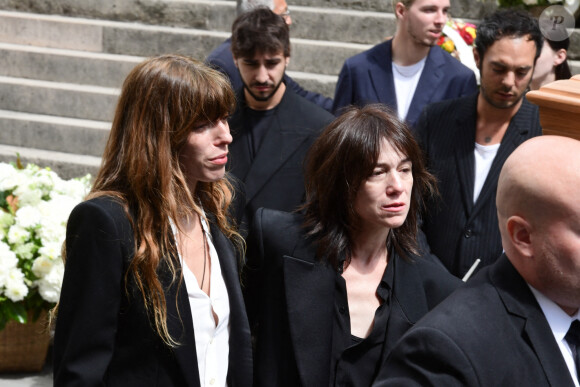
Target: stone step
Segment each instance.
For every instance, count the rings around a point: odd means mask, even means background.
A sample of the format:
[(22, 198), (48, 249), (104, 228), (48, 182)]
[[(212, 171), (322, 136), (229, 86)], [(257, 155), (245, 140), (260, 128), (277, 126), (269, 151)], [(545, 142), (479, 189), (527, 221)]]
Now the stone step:
[[(229, 33), (203, 30), (155, 26), (133, 23), (74, 18), (59, 16), (0, 11), (0, 42), (63, 49), (146, 57), (166, 53), (180, 53), (197, 58), (203, 58), (229, 36)], [(331, 75), (337, 75), (345, 59), (369, 47), (365, 44), (313, 40), (309, 39), (292, 39), (292, 59), (288, 70)]]
[[(126, 76), (133, 67), (144, 59), (143, 57), (95, 53), (75, 50), (59, 49), (7, 43), (0, 43), (0, 75), (4, 76), (67, 83), (95, 85), (109, 87), (120, 88)], [(304, 87), (332, 97), (337, 77), (333, 75), (327, 75), (308, 73), (297, 71), (289, 71), (290, 76)]]
[[(288, 0), (291, 9), (295, 6), (334, 8), (357, 10), (385, 12), (393, 12), (393, 4), (397, 1), (383, 0)], [(475, 19), (480, 19), (486, 14), (494, 11), (497, 7), (497, 3), (493, 1), (454, 0), (450, 1), (451, 7), (450, 13), (455, 17)]]
[(103, 152), (110, 130), (111, 124), (107, 122), (76, 119), (37, 114), (0, 110), (0, 144), (40, 149), (65, 153), (72, 153), (100, 157)]
[[(4, 0), (0, 0), (0, 9), (27, 11), (42, 14), (59, 14), (71, 17), (94, 18), (108, 20), (138, 22), (144, 24), (201, 29), (213, 31), (230, 32), (232, 23), (236, 16), (236, 1), (199, 0), (166, 0), (130, 2), (109, 1), (93, 2), (68, 1), (69, 5), (61, 0), (27, 6), (20, 4), (16, 10), (9, 5), (2, 6)], [(293, 21), (291, 32), (292, 37), (310, 39), (329, 40), (369, 44), (376, 43), (385, 35), (392, 35), (395, 27), (395, 15), (376, 11), (372, 9), (367, 11), (319, 7), (314, 4), (305, 7), (291, 3), (290, 8)]]
[(126, 76), (134, 66), (142, 61), (144, 57), (95, 53), (83, 51), (51, 48), (17, 44), (0, 43), (0, 74), (4, 76), (79, 84), (95, 85), (120, 88)]
[(15, 162), (18, 156), (23, 164), (33, 163), (43, 167), (49, 167), (58, 173), (61, 178), (66, 179), (83, 176), (88, 173), (95, 176), (100, 166), (101, 158), (99, 157), (57, 152), (30, 148), (5, 145), (0, 144), (0, 161), (5, 162)]
[(20, 112), (103, 121), (112, 121), (115, 107), (119, 93), (119, 89), (96, 86), (81, 85), (69, 83), (53, 82), (20, 78), (0, 76), (0, 109)]

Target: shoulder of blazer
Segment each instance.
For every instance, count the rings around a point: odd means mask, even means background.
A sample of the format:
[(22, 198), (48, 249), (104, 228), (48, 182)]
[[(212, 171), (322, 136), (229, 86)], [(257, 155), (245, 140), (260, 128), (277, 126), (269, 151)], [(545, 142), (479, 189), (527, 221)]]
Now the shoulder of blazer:
[[(395, 254), (396, 259), (395, 268), (395, 293), (399, 301), (401, 306), (409, 318), (416, 322), (429, 310), (442, 301), (464, 283), (451, 274), (442, 266), (418, 256), (412, 256), (407, 260)], [(424, 294), (423, 298), (419, 297), (419, 294)]]
[(524, 96), (523, 99), (522, 104), (516, 115), (512, 118), (512, 122), (517, 125), (522, 135), (527, 135), (528, 138), (538, 136), (542, 134), (542, 129), (540, 123), (539, 111), (539, 107), (530, 103)]
[(297, 243), (304, 238), (304, 233), (302, 229), (303, 216), (299, 214), (264, 208), (260, 208), (256, 213), (256, 225), (260, 227), (263, 243), (268, 243), (270, 250), (274, 250), (290, 256), (293, 252)]
[(423, 111), (415, 127), (418, 140), (426, 151), (432, 141), (437, 143), (440, 138), (436, 133), (441, 131), (446, 133), (443, 137), (447, 142), (452, 131), (463, 131), (467, 128), (463, 125), (458, 125), (455, 123), (464, 123), (472, 121), (477, 117), (477, 104), (478, 92), (470, 96), (466, 96), (453, 99), (436, 102), (426, 106)]
[(280, 104), (276, 107), (278, 119), (284, 128), (291, 126), (295, 126), (303, 130), (319, 133), (329, 123), (334, 119), (333, 115), (319, 106), (299, 95), (287, 87)]
[(391, 54), (392, 40), (389, 39), (374, 46), (367, 50), (348, 58), (346, 62), (351, 67), (359, 68), (365, 71), (370, 67), (378, 67), (382, 68), (391, 64)]
[(446, 74), (454, 78), (457, 77), (470, 77), (474, 75), (473, 71), (439, 47), (432, 46), (428, 54), (427, 59), (428, 61), (432, 61), (432, 63), (438, 67), (444, 66), (446, 68), (444, 70)]
[(94, 208), (111, 219), (111, 224), (114, 225), (116, 233), (122, 238), (122, 242), (126, 244), (128, 248), (133, 249), (132, 245), (134, 238), (133, 228), (129, 216), (133, 216), (131, 213), (127, 214), (123, 205), (118, 199), (110, 196), (101, 196), (79, 203), (71, 213), (71, 217), (79, 211), (91, 211), (90, 208)]

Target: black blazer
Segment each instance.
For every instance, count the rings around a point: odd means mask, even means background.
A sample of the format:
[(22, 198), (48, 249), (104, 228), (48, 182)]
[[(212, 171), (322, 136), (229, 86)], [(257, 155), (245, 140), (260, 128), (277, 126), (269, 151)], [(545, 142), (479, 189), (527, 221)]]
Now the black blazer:
[[(361, 105), (372, 103), (384, 103), (396, 111), (397, 104), (392, 67), (392, 40), (388, 40), (373, 47), (346, 60), (341, 70), (335, 91), (333, 111), (338, 114), (341, 108), (352, 104)], [(424, 68), (419, 80), (405, 120), (413, 127), (425, 105), (439, 101), (470, 95), (478, 90), (474, 72), (439, 47), (432, 47), (427, 55)]]
[(477, 112), (477, 95), (442, 102), (428, 106), (423, 112), (417, 124), (416, 130), (419, 142), (426, 153), (429, 170), (437, 177), (441, 198), (428, 204), (422, 227), (431, 249), (453, 275), (463, 276), (477, 258), (482, 259), (479, 268), (494, 262), (502, 252), (501, 238), (499, 233), (496, 206), (496, 197), (497, 183), (502, 166), (509, 155), (522, 143), (528, 139), (542, 134), (539, 118), (538, 107), (529, 103), (525, 98), (519, 110), (510, 122), (475, 205), (473, 199), (475, 175), (475, 159), (474, 155)]
[[(260, 386), (297, 386), (314, 387), (329, 386), (334, 295), (336, 272), (332, 268), (315, 259), (316, 244), (306, 240), (302, 224), (302, 215), (261, 209), (256, 214), (248, 242), (248, 275), (247, 302), (255, 328), (256, 347), (255, 362), (255, 385)], [(395, 255), (394, 289), (383, 355), (383, 360), (396, 342), (416, 321), (453, 291), (461, 282), (448, 273), (440, 266), (416, 256), (412, 263)]]
[[(73, 210), (68, 221), (66, 243), (67, 258), (54, 339), (54, 386), (187, 386), (196, 387), (200, 385), (191, 312), (185, 284), (170, 284), (171, 276), (166, 265), (162, 265), (158, 272), (166, 297), (169, 333), (181, 343), (178, 347), (171, 349), (164, 345), (150, 324), (142, 297), (133, 280), (127, 280), (125, 274), (133, 256), (134, 236), (130, 222), (123, 210), (122, 206), (109, 197), (102, 197), (81, 203)], [(232, 243), (213, 224), (210, 225), (213, 243), (217, 251), (230, 302), (230, 332), (228, 386), (252, 386), (252, 361), (250, 333), (238, 277), (237, 259)]]
[(308, 150), (320, 132), (334, 117), (328, 112), (299, 96), (288, 87), (274, 114), (272, 125), (267, 132), (254, 159), (250, 147), (249, 137), (251, 136), (250, 129), (244, 119), (245, 99), (242, 88), (237, 92), (237, 109), (229, 121), (233, 139), (230, 149), (229, 168), (232, 175), (245, 183), (246, 202), (242, 229), (246, 228), (258, 208), (263, 207), (286, 211), (292, 211), (303, 202), (305, 192), (303, 174), (303, 161)]
[(494, 265), (486, 268), (442, 303), (405, 334), (392, 352), (377, 379), (376, 386), (461, 386), (480, 387), (499, 386), (533, 386), (574, 387), (573, 381), (547, 321), (528, 286), (504, 254)]

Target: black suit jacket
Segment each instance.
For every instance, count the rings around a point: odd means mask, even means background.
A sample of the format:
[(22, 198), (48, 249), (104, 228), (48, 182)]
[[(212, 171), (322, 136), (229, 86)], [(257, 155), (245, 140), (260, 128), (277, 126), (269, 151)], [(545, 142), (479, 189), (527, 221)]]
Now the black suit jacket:
[[(161, 283), (165, 291), (169, 333), (181, 343), (174, 350), (164, 345), (151, 326), (142, 297), (130, 275), (127, 283), (125, 274), (132, 259), (134, 248), (134, 236), (131, 225), (120, 204), (107, 196), (80, 203), (71, 213), (68, 224), (66, 242), (67, 258), (54, 339), (54, 386), (187, 386), (196, 387), (200, 385), (192, 317), (185, 283), (171, 284), (171, 277), (167, 265), (161, 265), (158, 271)], [(213, 243), (217, 251), (230, 302), (230, 332), (228, 386), (252, 386), (252, 359), (250, 333), (239, 282), (237, 259), (232, 243), (214, 225), (210, 225)]]
[(257, 209), (263, 207), (287, 211), (292, 211), (303, 202), (305, 192), (303, 174), (303, 162), (308, 150), (320, 132), (334, 117), (329, 113), (286, 88), (285, 93), (274, 114), (272, 125), (268, 130), (257, 153), (253, 160), (249, 139), (251, 135), (250, 130), (244, 118), (244, 112), (246, 108), (243, 90), (239, 90), (237, 94), (238, 104), (235, 112), (228, 122), (233, 136), (228, 167), (232, 175), (244, 183), (246, 202), (242, 230), (246, 229)]
[[(383, 103), (397, 111), (397, 104), (392, 67), (392, 40), (388, 40), (373, 47), (346, 60), (340, 72), (336, 88), (333, 107), (335, 113), (339, 113), (341, 108), (352, 104), (361, 105), (372, 103)], [(435, 102), (472, 94), (478, 90), (474, 72), (439, 47), (432, 47), (427, 55), (425, 65), (419, 80), (405, 120), (413, 127), (425, 105)]]
[(437, 177), (441, 198), (429, 203), (422, 226), (431, 250), (454, 275), (463, 276), (477, 258), (482, 259), (479, 268), (494, 262), (502, 252), (501, 238), (499, 233), (496, 206), (496, 197), (497, 183), (502, 166), (509, 155), (522, 143), (528, 139), (542, 134), (539, 119), (538, 107), (524, 99), (520, 108), (509, 124), (477, 200), (473, 202), (475, 174), (475, 159), (474, 155), (477, 112), (477, 95), (442, 102), (428, 106), (421, 115), (416, 128), (418, 139), (427, 156), (429, 169)]
[[(235, 91), (243, 87), (243, 83), (238, 70), (234, 63), (231, 48), (231, 38), (228, 38), (208, 55), (205, 62), (228, 77)], [(333, 100), (318, 93), (305, 90), (299, 84), (286, 74), (284, 74), (284, 81), (288, 87), (292, 89), (294, 92), (312, 102), (331, 113)]]
[[(316, 244), (306, 239), (302, 226), (303, 216), (260, 208), (256, 215), (248, 243), (248, 278), (246, 298), (252, 323), (256, 323), (254, 334), (256, 338), (255, 381), (257, 386), (295, 386), (316, 387), (329, 385), (332, 337), (334, 294), (336, 275), (335, 270), (315, 258)], [(394, 289), (383, 354), (383, 360), (399, 338), (429, 310), (451, 293), (461, 282), (448, 273), (440, 266), (419, 257), (410, 262), (395, 255)]]
[(504, 254), (494, 265), (486, 268), (427, 315), (404, 335), (391, 354), (377, 380), (376, 386), (471, 386), (535, 386), (574, 387), (573, 381), (547, 321), (528, 286)]

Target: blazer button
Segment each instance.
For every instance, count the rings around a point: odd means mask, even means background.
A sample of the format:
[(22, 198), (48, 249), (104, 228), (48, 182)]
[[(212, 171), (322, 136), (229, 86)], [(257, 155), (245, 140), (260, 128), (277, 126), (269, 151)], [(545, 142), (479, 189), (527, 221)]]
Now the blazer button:
[(467, 229), (464, 234), (465, 238), (470, 238), (472, 235), (472, 231), (471, 229)]
[(345, 314), (346, 310), (347, 309), (343, 306), (339, 307), (339, 313), (341, 314)]

